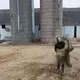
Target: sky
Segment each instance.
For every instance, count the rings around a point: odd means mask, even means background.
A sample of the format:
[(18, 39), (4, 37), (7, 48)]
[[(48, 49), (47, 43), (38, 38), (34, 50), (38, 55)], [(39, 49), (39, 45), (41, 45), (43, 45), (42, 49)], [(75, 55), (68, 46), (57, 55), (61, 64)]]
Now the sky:
[[(63, 7), (71, 8), (80, 7), (80, 0), (63, 0)], [(9, 0), (0, 0), (0, 9), (9, 9)], [(34, 6), (35, 8), (39, 8), (40, 6), (40, 0), (34, 0)]]

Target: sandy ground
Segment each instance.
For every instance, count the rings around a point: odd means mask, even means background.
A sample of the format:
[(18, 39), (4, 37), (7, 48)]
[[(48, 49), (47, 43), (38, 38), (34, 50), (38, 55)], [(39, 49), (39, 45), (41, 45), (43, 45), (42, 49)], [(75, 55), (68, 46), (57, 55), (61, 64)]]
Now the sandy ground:
[(80, 80), (80, 49), (79, 47), (75, 48), (76, 49), (72, 52), (71, 53), (71, 62), (73, 66), (71, 67), (73, 68), (69, 68), (65, 67), (65, 71), (64, 76), (62, 76), (58, 74), (57, 73), (55, 69), (56, 69), (56, 60), (55, 53), (52, 46), (35, 45), (31, 45), (19, 46), (0, 45), (0, 80)]

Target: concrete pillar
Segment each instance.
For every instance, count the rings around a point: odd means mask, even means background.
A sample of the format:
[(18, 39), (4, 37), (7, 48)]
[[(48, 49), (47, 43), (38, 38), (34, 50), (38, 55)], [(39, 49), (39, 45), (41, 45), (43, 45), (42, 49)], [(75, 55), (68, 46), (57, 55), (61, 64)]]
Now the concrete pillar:
[(15, 44), (25, 44), (31, 42), (32, 38), (32, 11), (31, 4), (31, 0), (10, 0), (10, 7), (11, 19), (11, 23), (12, 37), (12, 43)]
[(40, 17), (41, 23), (41, 38), (42, 42), (51, 43), (54, 41), (55, 37), (55, 36), (60, 35), (62, 35), (62, 0), (40, 0), (40, 12), (41, 10), (40, 14), (41, 18)]

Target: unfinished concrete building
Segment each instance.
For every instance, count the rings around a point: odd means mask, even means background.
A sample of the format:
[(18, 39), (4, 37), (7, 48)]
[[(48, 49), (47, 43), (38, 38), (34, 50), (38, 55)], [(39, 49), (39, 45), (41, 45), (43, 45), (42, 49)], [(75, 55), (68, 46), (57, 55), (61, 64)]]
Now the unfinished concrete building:
[[(32, 18), (31, 13), (32, 15), (31, 6), (31, 1), (33, 0), (10, 0), (10, 6), (11, 20), (12, 36), (12, 43), (15, 44), (19, 43), (20, 44), (24, 44), (30, 42), (32, 39), (32, 33), (31, 35), (32, 31)], [(40, 22), (41, 26), (41, 41), (43, 42), (52, 43), (54, 38), (55, 38), (56, 35), (60, 35), (62, 31), (61, 32), (62, 22), (62, 0), (40, 0), (40, 4), (41, 10), (40, 8), (40, 13), (41, 19), (40, 17), (41, 24)]]
[(41, 38), (42, 42), (51, 43), (54, 41), (56, 35), (61, 35), (62, 33), (62, 0), (40, 0), (40, 8), (41, 6), (40, 11), (41, 15), (40, 13), (41, 19), (40, 17), (41, 21)]
[(25, 44), (31, 42), (32, 38), (32, 11), (31, 4), (31, 0), (10, 0), (10, 7), (11, 19), (11, 23), (12, 37), (12, 43), (15, 44)]

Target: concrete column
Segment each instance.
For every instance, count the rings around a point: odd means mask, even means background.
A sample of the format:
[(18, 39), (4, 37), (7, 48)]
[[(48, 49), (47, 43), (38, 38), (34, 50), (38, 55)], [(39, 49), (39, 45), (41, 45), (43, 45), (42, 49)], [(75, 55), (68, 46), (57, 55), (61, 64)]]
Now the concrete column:
[(57, 35), (62, 35), (62, 0), (40, 0), (40, 12), (41, 10), (40, 14), (41, 18), (40, 17), (41, 23), (41, 38), (42, 42), (51, 43), (52, 43)]
[(32, 11), (31, 4), (31, 0), (10, 0), (10, 7), (11, 19), (11, 23), (12, 37), (12, 43), (15, 44), (25, 44), (31, 42), (32, 38)]

